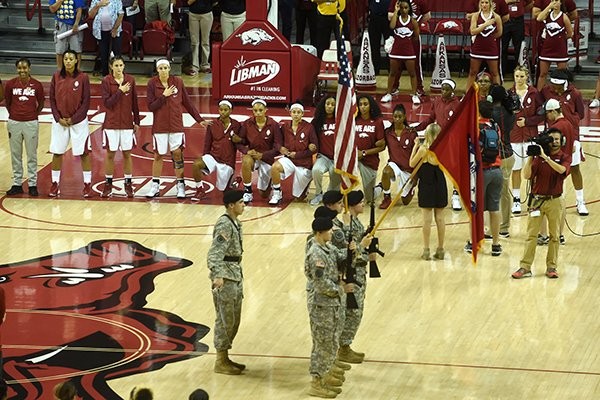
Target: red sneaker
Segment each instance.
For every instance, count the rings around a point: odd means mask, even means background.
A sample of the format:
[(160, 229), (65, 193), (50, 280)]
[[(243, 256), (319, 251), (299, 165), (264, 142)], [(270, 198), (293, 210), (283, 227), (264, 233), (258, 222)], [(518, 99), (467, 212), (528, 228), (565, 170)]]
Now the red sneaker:
[(552, 279), (557, 279), (558, 277), (558, 276), (557, 272), (555, 268), (548, 268), (546, 271), (545, 275), (549, 278)]
[(206, 196), (206, 192), (204, 186), (200, 186), (202, 187), (197, 187), (195, 194), (191, 197), (191, 200), (194, 201), (199, 201)]
[(59, 186), (57, 182), (52, 182), (48, 195), (50, 197), (57, 197), (60, 193)]
[(520, 268), (512, 274), (512, 278), (516, 279), (520, 279), (528, 277), (531, 277), (532, 275), (531, 271), (524, 268)]
[(379, 207), (381, 209), (386, 209), (391, 205), (392, 199), (391, 200), (391, 195), (387, 194), (384, 194), (384, 198)]
[(133, 198), (134, 196), (134, 191), (131, 183), (126, 182), (124, 186), (124, 189), (127, 197), (129, 198)]
[(91, 183), (84, 183), (84, 186), (82, 194), (84, 198), (88, 198), (92, 196), (92, 188)]
[[(105, 198), (113, 196), (112, 195), (112, 184), (108, 183), (106, 183), (101, 194), (101, 197)], [(85, 187), (84, 190), (84, 197), (88, 197), (85, 194)]]

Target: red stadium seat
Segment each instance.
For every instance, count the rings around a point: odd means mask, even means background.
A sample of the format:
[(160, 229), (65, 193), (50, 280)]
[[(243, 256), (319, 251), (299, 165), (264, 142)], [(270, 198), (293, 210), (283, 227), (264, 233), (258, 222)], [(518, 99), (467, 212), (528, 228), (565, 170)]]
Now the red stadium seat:
[(163, 56), (170, 60), (171, 58), (171, 45), (168, 40), (167, 34), (165, 31), (153, 29), (145, 29), (142, 34), (142, 45), (140, 49), (140, 59), (143, 59), (145, 55), (152, 55)]

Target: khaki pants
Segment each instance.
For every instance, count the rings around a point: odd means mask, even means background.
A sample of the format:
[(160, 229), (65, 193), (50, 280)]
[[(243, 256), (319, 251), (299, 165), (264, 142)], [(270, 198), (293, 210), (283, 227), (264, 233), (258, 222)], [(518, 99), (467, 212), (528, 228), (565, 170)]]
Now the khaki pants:
[[(192, 64), (195, 69), (202, 68), (206, 68), (210, 66), (209, 62), (210, 50), (210, 35), (213, 22), (213, 13), (211, 12), (200, 14), (190, 13), (189, 14), (189, 26), (192, 55)], [(199, 48), (202, 47), (202, 57), (199, 62)]]
[(530, 271), (534, 260), (537, 244), (537, 238), (544, 215), (547, 216), (550, 241), (548, 245), (548, 249), (546, 259), (546, 268), (557, 268), (557, 263), (559, 247), (559, 229), (563, 207), (564, 200), (562, 196), (558, 198), (544, 200), (539, 206), (534, 198), (532, 204), (532, 208), (537, 208), (541, 215), (534, 217), (531, 216), (531, 210), (528, 218), (527, 231), (527, 236), (524, 253), (519, 266)]
[(37, 186), (37, 168), (38, 130), (38, 120), (28, 121), (15, 121), (8, 118), (7, 127), (9, 137), (9, 141), (11, 153), (11, 158), (13, 173), (13, 186), (21, 186), (23, 182), (23, 144), (24, 144), (27, 157), (27, 174), (29, 187), (33, 186)]

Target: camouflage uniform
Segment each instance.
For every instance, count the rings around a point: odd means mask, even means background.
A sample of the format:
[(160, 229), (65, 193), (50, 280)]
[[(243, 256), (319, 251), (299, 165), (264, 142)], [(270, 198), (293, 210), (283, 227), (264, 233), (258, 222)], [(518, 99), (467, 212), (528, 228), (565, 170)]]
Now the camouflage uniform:
[(216, 316), (214, 332), (214, 345), (217, 351), (224, 351), (230, 349), (239, 327), (243, 295), (243, 277), (241, 263), (241, 258), (243, 251), (241, 222), (236, 220), (235, 223), (226, 213), (217, 220), (213, 232), (213, 241), (208, 253), (207, 261), (210, 272), (209, 276), (211, 281), (218, 278), (224, 278), (224, 285), (220, 288), (213, 288), (213, 299), (215, 307)]
[(358, 305), (358, 309), (346, 309), (344, 325), (339, 344), (341, 346), (349, 346), (353, 341), (362, 319), (364, 307), (364, 302), (367, 280), (367, 272), (368, 256), (367, 249), (359, 245), (361, 239), (365, 236), (365, 229), (363, 225), (357, 217), (352, 217), (351, 226), (352, 238), (357, 244), (353, 265), (355, 269), (355, 276), (356, 284), (353, 292)]
[(323, 377), (330, 369), (336, 357), (338, 345), (339, 332), (341, 328), (340, 318), (341, 314), (340, 309), (345, 302), (345, 294), (341, 285), (338, 264), (344, 260), (337, 248), (329, 243), (322, 245), (315, 241), (307, 252), (305, 260), (305, 270), (308, 279), (307, 286), (307, 300), (313, 345), (311, 355), (310, 374), (314, 376)]

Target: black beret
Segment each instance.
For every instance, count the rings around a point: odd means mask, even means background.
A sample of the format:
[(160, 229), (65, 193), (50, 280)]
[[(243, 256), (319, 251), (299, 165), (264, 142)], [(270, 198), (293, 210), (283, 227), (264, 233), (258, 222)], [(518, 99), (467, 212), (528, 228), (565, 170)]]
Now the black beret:
[(327, 218), (332, 219), (336, 217), (337, 215), (337, 211), (331, 209), (325, 206), (319, 206), (315, 211), (313, 215), (314, 218)]
[(223, 201), (224, 205), (225, 205), (237, 202), (243, 198), (243, 191), (232, 190), (228, 190), (223, 193)]
[(500, 102), (505, 100), (508, 96), (508, 94), (506, 90), (503, 86), (499, 85), (493, 85), (490, 90), (489, 94), (490, 94), (494, 102)]
[(328, 191), (323, 194), (323, 198), (322, 200), (324, 205), (330, 204), (334, 204), (338, 202), (343, 199), (343, 196), (340, 191), (336, 190), (331, 190), (329, 191)]
[(550, 74), (550, 78), (565, 80), (569, 80), (569, 78), (568, 74), (565, 70), (561, 69), (554, 69)]
[(332, 220), (329, 218), (323, 218), (319, 217), (314, 219), (312, 223), (312, 230), (316, 232), (321, 232), (330, 230), (333, 226)]
[(358, 204), (364, 199), (364, 195), (362, 191), (360, 190), (356, 190), (358, 191), (352, 191), (348, 193), (347, 198), (348, 202), (348, 206), (354, 206)]

